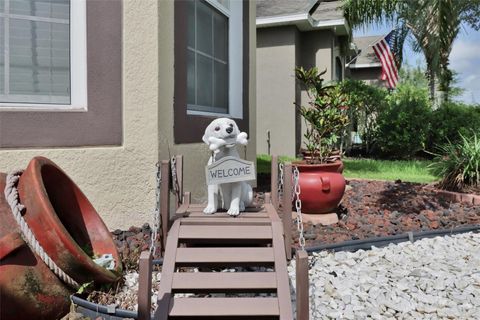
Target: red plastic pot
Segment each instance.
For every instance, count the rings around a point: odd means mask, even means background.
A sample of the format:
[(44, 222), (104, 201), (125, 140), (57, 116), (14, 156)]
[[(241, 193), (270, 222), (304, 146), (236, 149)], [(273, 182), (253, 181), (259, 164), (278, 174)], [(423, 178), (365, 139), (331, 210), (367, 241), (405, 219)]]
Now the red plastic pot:
[(338, 162), (322, 164), (307, 164), (299, 162), (293, 164), (299, 168), (299, 184), (301, 189), (300, 198), (302, 202), (302, 212), (312, 214), (334, 212), (341, 200), (345, 191), (346, 181), (340, 172), (343, 170), (343, 163), (339, 160)]
[[(99, 283), (109, 283), (117, 281), (121, 274), (121, 261), (110, 233), (90, 202), (70, 178), (57, 166), (51, 161), (42, 157), (33, 158), (19, 180), (18, 187), (20, 201), (26, 208), (23, 217), (39, 242), (49, 256), (63, 271), (80, 284), (92, 281)], [(74, 290), (61, 281), (22, 239), (20, 230), (3, 195), (6, 175), (0, 172), (0, 222), (0, 295), (0, 320), (43, 319), (59, 319), (68, 312), (70, 303), (69, 296)], [(92, 256), (98, 256), (108, 253), (113, 255), (116, 269), (111, 271), (99, 266), (92, 260)]]

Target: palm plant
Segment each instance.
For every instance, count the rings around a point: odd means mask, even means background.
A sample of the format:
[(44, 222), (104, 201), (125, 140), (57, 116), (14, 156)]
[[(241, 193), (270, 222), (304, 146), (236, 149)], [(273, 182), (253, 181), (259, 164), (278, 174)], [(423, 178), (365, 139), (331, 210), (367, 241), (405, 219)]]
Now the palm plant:
[(460, 191), (470, 187), (480, 188), (480, 139), (475, 133), (470, 136), (460, 134), (461, 140), (457, 143), (448, 142), (444, 145), (438, 147), (439, 153), (435, 155), (434, 161), (429, 167), (436, 175), (443, 178), (439, 183), (440, 188), (456, 191)]
[[(354, 0), (344, 0), (343, 8), (345, 17), (353, 27), (364, 26), (371, 23), (387, 22), (396, 26), (396, 33), (395, 50), (398, 65), (400, 66), (402, 57), (402, 49), (405, 41), (410, 35), (413, 39), (414, 50), (423, 52), (427, 65), (427, 74), (429, 79), (430, 97), (434, 100), (437, 94), (436, 89), (447, 92), (442, 102), (447, 100), (453, 73), (449, 69), (449, 57), (453, 43), (459, 33), (462, 24), (468, 25), (476, 30), (480, 30), (480, 0)], [(438, 88), (435, 86), (438, 78)]]

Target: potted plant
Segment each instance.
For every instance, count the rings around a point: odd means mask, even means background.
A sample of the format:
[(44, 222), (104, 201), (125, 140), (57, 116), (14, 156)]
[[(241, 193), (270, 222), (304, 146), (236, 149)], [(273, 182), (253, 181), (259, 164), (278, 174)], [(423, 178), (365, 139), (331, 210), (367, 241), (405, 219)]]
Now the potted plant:
[(316, 67), (306, 70), (302, 67), (296, 67), (295, 72), (296, 78), (305, 87), (310, 101), (306, 106), (296, 105), (307, 126), (304, 136), (306, 149), (302, 151), (304, 160), (294, 164), (299, 168), (302, 206), (302, 211), (308, 213), (325, 213), (334, 211), (343, 197), (345, 186), (345, 180), (341, 174), (343, 170), (343, 164), (340, 159), (340, 154), (336, 149), (339, 138), (348, 123), (346, 100), (347, 100), (340, 87), (336, 85), (325, 85), (322, 77), (326, 71), (319, 73)]

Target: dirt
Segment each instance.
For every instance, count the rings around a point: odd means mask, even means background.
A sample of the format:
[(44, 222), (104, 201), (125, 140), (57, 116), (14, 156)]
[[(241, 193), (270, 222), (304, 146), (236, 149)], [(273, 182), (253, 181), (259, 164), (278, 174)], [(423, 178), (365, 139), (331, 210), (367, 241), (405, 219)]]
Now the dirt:
[[(330, 243), (336, 243), (344, 241), (399, 234), (409, 231), (415, 231), (437, 229), (449, 229), (469, 225), (480, 225), (480, 207), (461, 203), (451, 203), (440, 198), (433, 192), (425, 189), (425, 185), (398, 181), (394, 182), (354, 180), (349, 182), (349, 184), (341, 204), (337, 211), (339, 222), (330, 226), (314, 225), (308, 223), (304, 225), (306, 242), (306, 246), (315, 246)], [(297, 246), (298, 234), (295, 227), (293, 238)]]

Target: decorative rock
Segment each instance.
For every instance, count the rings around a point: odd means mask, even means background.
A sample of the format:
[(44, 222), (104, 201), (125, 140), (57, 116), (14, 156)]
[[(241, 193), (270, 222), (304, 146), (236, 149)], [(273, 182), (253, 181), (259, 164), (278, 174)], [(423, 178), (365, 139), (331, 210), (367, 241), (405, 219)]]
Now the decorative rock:
[[(315, 284), (315, 294), (310, 303), (310, 319), (363, 319), (369, 317), (373, 319), (469, 319), (476, 318), (480, 312), (480, 273), (477, 268), (480, 263), (480, 234), (467, 233), (459, 235), (420, 240), (413, 243), (407, 242), (382, 248), (374, 248), (368, 251), (360, 250), (354, 253), (346, 252), (329, 253), (325, 252), (313, 253), (311, 257), (310, 283)], [(293, 282), (295, 268), (288, 268)]]

